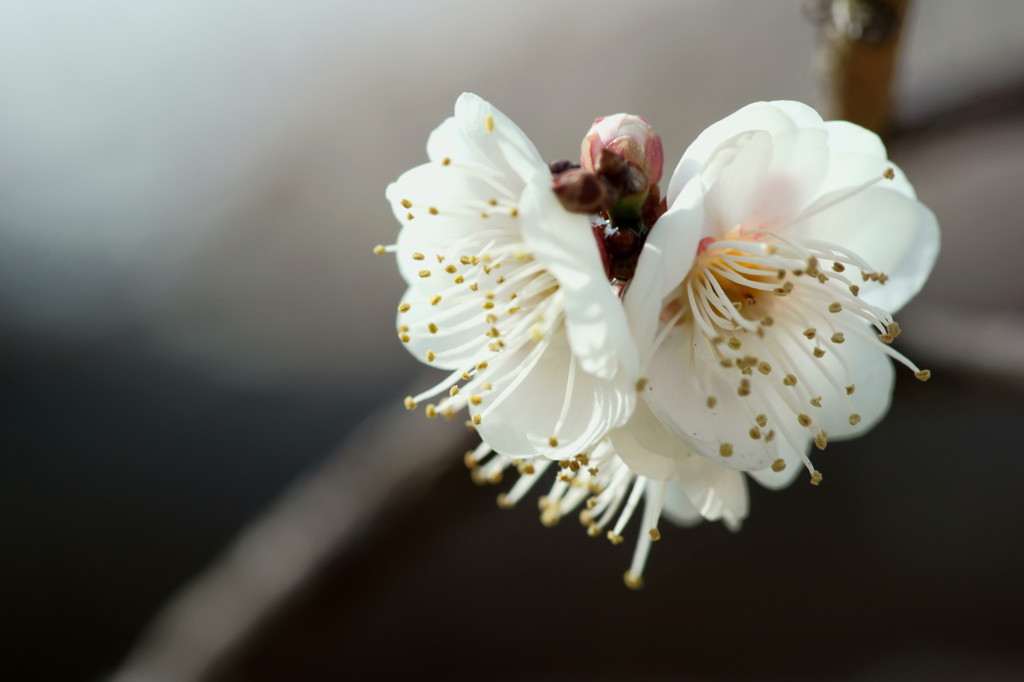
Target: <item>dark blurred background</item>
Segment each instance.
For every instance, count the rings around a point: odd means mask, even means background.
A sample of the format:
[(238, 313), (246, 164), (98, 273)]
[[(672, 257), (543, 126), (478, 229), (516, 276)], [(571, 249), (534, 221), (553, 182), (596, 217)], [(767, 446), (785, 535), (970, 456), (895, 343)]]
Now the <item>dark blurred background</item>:
[[(393, 338), (394, 307), (403, 288), (391, 261), (369, 253), (398, 232), (382, 194), (387, 183), (425, 158), (424, 142), (463, 90), (475, 91), (510, 115), (550, 159), (573, 157), (592, 118), (622, 110), (646, 115), (664, 138), (668, 169), (700, 129), (752, 100), (789, 98), (822, 104), (815, 66), (815, 32), (799, 0), (765, 3), (712, 0), (495, 4), (463, 1), (362, 3), (321, 0), (146, 3), (38, 1), (0, 4), (0, 536), (0, 680), (99, 680), (118, 668), (159, 608), (220, 556), (247, 523), (329, 460), (346, 461), (345, 439), (366, 416), (401, 399), (409, 382), (430, 383)], [(421, 480), (332, 550), (300, 591), (209, 673), (217, 680), (445, 679), (1024, 679), (1024, 547), (1017, 487), (1024, 470), (1019, 417), (1024, 404), (1024, 224), (1018, 204), (1024, 165), (1024, 4), (1011, 0), (929, 0), (915, 5), (901, 57), (892, 153), (943, 226), (943, 251), (930, 284), (902, 316), (902, 349), (935, 373), (928, 385), (901, 377), (890, 418), (865, 438), (831, 447), (816, 460), (827, 479), (819, 489), (800, 483), (780, 494), (752, 488), (752, 516), (737, 536), (717, 525), (663, 530), (639, 594), (620, 582), (631, 550), (590, 539), (573, 523), (542, 529), (528, 503), (510, 513), (495, 508), (495, 493), (470, 484), (456, 448)], [(448, 425), (405, 414), (390, 425), (426, 450), (459, 438)], [(379, 457), (419, 457), (408, 444)]]

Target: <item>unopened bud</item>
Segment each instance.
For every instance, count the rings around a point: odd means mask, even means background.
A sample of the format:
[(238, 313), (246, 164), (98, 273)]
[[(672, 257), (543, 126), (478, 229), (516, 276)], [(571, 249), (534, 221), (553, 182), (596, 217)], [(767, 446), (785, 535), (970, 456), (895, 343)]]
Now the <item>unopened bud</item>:
[(619, 155), (642, 172), (648, 185), (656, 185), (661, 179), (663, 163), (663, 150), (660, 138), (649, 123), (643, 117), (627, 114), (618, 114), (596, 119), (583, 141), (581, 148), (581, 164), (584, 169), (593, 172), (597, 171), (603, 149)]
[(614, 204), (617, 199), (617, 192), (606, 179), (581, 169), (571, 169), (563, 172), (554, 177), (552, 187), (554, 192), (565, 209), (570, 212), (592, 214), (601, 212)]

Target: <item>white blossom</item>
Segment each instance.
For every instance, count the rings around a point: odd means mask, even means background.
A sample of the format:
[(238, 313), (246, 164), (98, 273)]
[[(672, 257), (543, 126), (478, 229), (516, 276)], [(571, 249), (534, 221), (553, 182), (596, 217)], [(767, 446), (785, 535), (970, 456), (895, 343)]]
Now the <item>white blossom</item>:
[(377, 247), (377, 253), (393, 252), (408, 289), (398, 309), (397, 332), (410, 352), (425, 363), (452, 372), (436, 386), (405, 400), (411, 410), (426, 400), (439, 399), (425, 408), (428, 416), (453, 416), (467, 406), (472, 424), (488, 447), (507, 457), (568, 459), (595, 446), (611, 428), (623, 425), (635, 408), (638, 358), (620, 302), (609, 286), (589, 216), (565, 211), (553, 193), (551, 171), (527, 137), (503, 114), (476, 95), (464, 94), (456, 102), (455, 113), (431, 134), (427, 147), (429, 162), (408, 171), (387, 188), (386, 195), (402, 228), (395, 245)]
[[(633, 422), (610, 437), (629, 466), (655, 479), (679, 481), (692, 506), (708, 519), (720, 517), (735, 527), (746, 514), (747, 503), (742, 471), (771, 489), (789, 485), (803, 463), (815, 484), (822, 478), (807, 456), (812, 444), (823, 450), (831, 440), (859, 436), (878, 422), (889, 408), (893, 381), (892, 358), (910, 368), (922, 382), (931, 376), (890, 346), (901, 329), (891, 316), (921, 288), (937, 256), (939, 241), (936, 217), (920, 202), (901, 171), (887, 159), (884, 146), (873, 133), (847, 122), (823, 122), (811, 108), (795, 102), (753, 103), (707, 129), (687, 150), (671, 179), (667, 195), (669, 207), (650, 234), (624, 301), (649, 377), (644, 394), (649, 410), (639, 408)], [(694, 484), (695, 452), (705, 460)], [(704, 504), (712, 492), (722, 504)]]

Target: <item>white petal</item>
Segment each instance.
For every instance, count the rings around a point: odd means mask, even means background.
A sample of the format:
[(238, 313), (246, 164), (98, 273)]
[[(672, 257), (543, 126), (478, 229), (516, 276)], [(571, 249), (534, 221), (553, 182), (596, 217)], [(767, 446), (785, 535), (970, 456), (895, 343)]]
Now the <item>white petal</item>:
[[(482, 414), (481, 423), (476, 427), (483, 440), (499, 453), (511, 457), (531, 457), (540, 454), (555, 459), (569, 458), (587, 449), (606, 435), (609, 430), (625, 423), (635, 406), (636, 392), (631, 387), (597, 379), (582, 371), (575, 371), (572, 390), (567, 395), (571, 356), (567, 338), (563, 331), (553, 333), (550, 344), (533, 367), (521, 370), (525, 375), (517, 374), (515, 369), (529, 349), (504, 357), (506, 365), (489, 369), (495, 376), (504, 375), (500, 383), (496, 383), (493, 391), (486, 394), (480, 406), (470, 406), (471, 414)], [(563, 425), (555, 428), (567, 399), (569, 405)], [(552, 447), (548, 441), (551, 436), (557, 436), (558, 446)], [(509, 389), (510, 381), (519, 382)]]
[(551, 189), (549, 173), (546, 169), (532, 179), (522, 197), (521, 225), (523, 237), (532, 254), (557, 279), (560, 291), (564, 297), (566, 327), (572, 349), (585, 372), (606, 379), (625, 373), (625, 381), (635, 383), (639, 376), (639, 360), (621, 302), (609, 286), (589, 217), (564, 211)]
[[(642, 250), (634, 276), (627, 289), (623, 301), (627, 315), (641, 358), (645, 359), (649, 357), (659, 324), (659, 319), (665, 299), (674, 291), (678, 291), (679, 286), (691, 267), (702, 235), (703, 210), (698, 202), (694, 208), (681, 199), (670, 210), (659, 219), (650, 232)], [(699, 183), (692, 183), (692, 192), (689, 188), (680, 196), (684, 199), (690, 195), (699, 202)]]
[(699, 510), (691, 502), (678, 481), (671, 481), (666, 487), (662, 513), (662, 517), (668, 519), (678, 525), (686, 527), (696, 525), (703, 520)]
[[(816, 369), (818, 373), (814, 380), (815, 392), (822, 396), (822, 408), (809, 410), (809, 414), (829, 433), (830, 440), (860, 436), (877, 424), (886, 414), (890, 405), (895, 373), (892, 361), (872, 342), (847, 333), (844, 344), (832, 346), (823, 358), (818, 359), (805, 356), (800, 363), (801, 371), (809, 376)], [(835, 376), (847, 376), (839, 391), (833, 388), (823, 376), (822, 372), (828, 372)], [(851, 426), (850, 414), (859, 414), (860, 422)], [(845, 385), (855, 385), (854, 394), (846, 395)], [(849, 369), (848, 373), (844, 372), (844, 365)], [(839, 363), (839, 355), (844, 362)]]
[[(802, 459), (795, 450), (787, 449), (780, 457), (787, 465), (780, 471), (775, 471), (770, 467), (761, 470), (746, 472), (763, 487), (773, 490), (781, 489), (790, 485), (797, 477), (801, 471), (805, 471)], [(804, 449), (810, 446), (810, 439), (807, 437)]]
[(725, 230), (744, 223), (759, 203), (772, 156), (772, 137), (765, 131), (747, 131), (731, 138), (718, 147), (708, 159), (701, 177), (705, 192), (704, 206), (708, 217), (717, 225), (721, 235)]
[(896, 191), (876, 186), (838, 203), (806, 221), (794, 226), (794, 231), (822, 240), (829, 241), (854, 251), (875, 269), (889, 275), (889, 281), (883, 285), (867, 283), (862, 287), (861, 296), (869, 302), (892, 312), (897, 311), (920, 290), (931, 271), (939, 250), (939, 230), (934, 214), (922, 204)]
[(429, 135), (427, 145), (427, 155), (432, 162), (441, 163), (446, 159), (457, 164), (463, 164), (490, 165), (488, 161), (476, 146), (468, 140), (454, 117), (449, 117)]
[(526, 180), (540, 170), (546, 170), (547, 166), (531, 141), (509, 118), (488, 102), (471, 93), (463, 93), (458, 99), (455, 106), (455, 119), (468, 145), (475, 150), (492, 166), (507, 176), (515, 176)]
[[(700, 517), (713, 521), (723, 519), (731, 529), (736, 529), (747, 513), (747, 498), (745, 482), (740, 472), (724, 467), (688, 449), (682, 441), (669, 434), (645, 404), (641, 400), (627, 426), (612, 433), (611, 440), (619, 456), (635, 473), (657, 480), (679, 479), (678, 488), (670, 494), (674, 484), (667, 489), (666, 505), (669, 509), (668, 517), (675, 521), (688, 525)], [(681, 490), (686, 502), (678, 498)]]
[(842, 121), (830, 121), (825, 124), (830, 152), (830, 160), (828, 172), (820, 190), (821, 195), (844, 187), (855, 186), (880, 175), (888, 168), (892, 168), (895, 178), (885, 181), (884, 186), (890, 189), (895, 189), (911, 198), (916, 198), (915, 192), (901, 170), (888, 159), (885, 147), (880, 138), (874, 133), (853, 123)]
[(740, 472), (721, 466), (706, 458), (697, 456), (677, 459), (677, 473), (681, 487), (691, 503), (705, 519), (711, 521), (722, 520), (730, 530), (738, 530), (742, 522), (747, 516), (749, 505), (745, 476)]
[[(777, 457), (773, 447), (768, 447), (763, 440), (752, 440), (748, 434), (754, 418), (745, 419), (749, 409), (742, 401), (750, 399), (737, 396), (737, 381), (719, 372), (717, 367), (699, 366), (705, 361), (694, 345), (700, 341), (690, 324), (675, 328), (652, 358), (649, 370), (649, 382), (644, 395), (653, 412), (669, 430), (685, 440), (695, 450), (724, 466), (740, 470), (758, 470), (769, 466)], [(714, 396), (717, 401), (713, 407), (708, 406), (708, 396)]]
[(764, 185), (758, 189), (757, 205), (752, 214), (745, 219), (748, 227), (770, 226), (772, 222), (793, 216), (817, 194), (829, 162), (828, 138), (823, 128), (797, 128), (777, 133), (772, 139), (772, 150), (771, 163)]
[(650, 410), (644, 400), (639, 400), (633, 415), (625, 426), (612, 432), (609, 436), (617, 454), (629, 467), (634, 473), (656, 480), (669, 480), (675, 476), (676, 469), (675, 459), (687, 452), (683, 443), (667, 432)]
[(772, 133), (793, 128), (795, 124), (791, 114), (775, 103), (759, 102), (748, 105), (729, 116), (713, 124), (702, 132), (684, 153), (671, 178), (666, 196), (669, 206), (673, 203), (682, 189), (691, 179), (699, 174), (708, 158), (722, 143), (738, 134), (753, 130), (761, 130)]

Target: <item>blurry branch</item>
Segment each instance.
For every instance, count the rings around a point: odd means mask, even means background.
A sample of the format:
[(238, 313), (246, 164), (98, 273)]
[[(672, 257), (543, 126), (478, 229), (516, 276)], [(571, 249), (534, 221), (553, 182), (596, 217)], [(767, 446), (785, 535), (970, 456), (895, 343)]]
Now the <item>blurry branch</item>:
[(830, 117), (851, 121), (884, 136), (888, 131), (892, 116), (892, 94), (903, 29), (911, 0), (820, 0), (808, 6), (808, 14), (818, 26), (821, 43), (819, 58), (819, 66), (830, 105)]
[(271, 507), (249, 524), (220, 558), (173, 596), (144, 633), (120, 671), (111, 676), (112, 682), (176, 682), (212, 679), (218, 669), (300, 592), (301, 588), (327, 564), (333, 565), (371, 529), (375, 521), (394, 506), (407, 506), (429, 491), (431, 482), (447, 469), (467, 439), (466, 431), (454, 424), (445, 426), (409, 415), (398, 399), (374, 413), (320, 466), (294, 483)]

